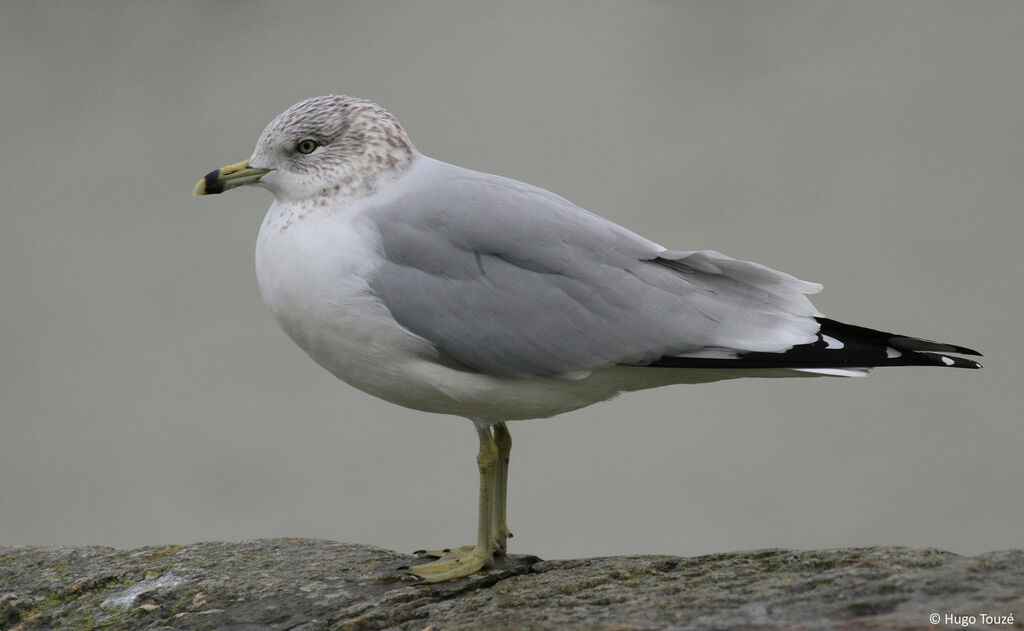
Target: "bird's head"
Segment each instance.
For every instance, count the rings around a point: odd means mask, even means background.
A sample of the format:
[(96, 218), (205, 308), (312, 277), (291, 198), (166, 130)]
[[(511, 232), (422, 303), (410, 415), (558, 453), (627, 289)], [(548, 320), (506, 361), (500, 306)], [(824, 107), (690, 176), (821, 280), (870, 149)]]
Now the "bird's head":
[(295, 104), (274, 119), (263, 131), (250, 158), (208, 173), (195, 186), (194, 195), (216, 194), (245, 185), (256, 185), (268, 189), (280, 200), (302, 200), (324, 195), (353, 197), (373, 192), (383, 175), (395, 175), (404, 171), (419, 154), (395, 117), (379, 106), (369, 101), (346, 96), (331, 95), (310, 98)]

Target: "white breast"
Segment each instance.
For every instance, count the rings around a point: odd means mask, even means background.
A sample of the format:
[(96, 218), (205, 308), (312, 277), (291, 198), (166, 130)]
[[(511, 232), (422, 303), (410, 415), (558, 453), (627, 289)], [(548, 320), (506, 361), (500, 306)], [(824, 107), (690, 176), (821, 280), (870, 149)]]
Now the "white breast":
[(344, 381), (383, 398), (390, 399), (389, 393), (400, 387), (400, 367), (416, 358), (425, 351), (424, 342), (397, 325), (377, 298), (370, 292), (366, 280), (372, 272), (378, 256), (375, 235), (347, 213), (329, 213), (299, 204), (275, 202), (268, 212), (259, 233), (256, 249), (256, 274), (261, 294), (282, 329), (319, 364)]

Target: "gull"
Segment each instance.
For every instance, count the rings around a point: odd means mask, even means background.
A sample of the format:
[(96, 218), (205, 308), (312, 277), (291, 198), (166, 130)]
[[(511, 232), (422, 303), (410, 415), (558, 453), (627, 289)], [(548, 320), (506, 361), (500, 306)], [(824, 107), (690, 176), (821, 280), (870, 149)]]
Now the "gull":
[(386, 401), (417, 410), (466, 417), (478, 431), (479, 510), (475, 545), (419, 552), (432, 559), (409, 570), (427, 582), (451, 580), (478, 572), (507, 551), (506, 494), (511, 439), (507, 421), (549, 417), (613, 398), (620, 393), (676, 384), (693, 384), (745, 377), (863, 376), (872, 367), (917, 365), (980, 368), (980, 363), (959, 356), (981, 354), (968, 348), (846, 324), (822, 316), (807, 298), (822, 287), (756, 263), (734, 259), (715, 251), (672, 251), (547, 191), (515, 180), (458, 167), (421, 155), (393, 114), (368, 100), (334, 95), (306, 99), (287, 109), (264, 129), (250, 158), (208, 173), (197, 184), (194, 195), (216, 194), (244, 186), (264, 187), (275, 197), (258, 232), (255, 261), (260, 292), (278, 324), (313, 360), (344, 382)]

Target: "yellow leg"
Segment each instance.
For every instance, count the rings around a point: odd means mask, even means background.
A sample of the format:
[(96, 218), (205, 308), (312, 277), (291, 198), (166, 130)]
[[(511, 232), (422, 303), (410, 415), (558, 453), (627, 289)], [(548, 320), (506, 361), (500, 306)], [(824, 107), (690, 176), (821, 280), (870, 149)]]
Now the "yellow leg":
[(506, 539), (513, 536), (507, 527), (506, 516), (508, 469), (511, 446), (511, 436), (505, 423), (498, 423), (494, 428), (493, 434), (498, 453), (498, 465), (496, 469), (494, 504), (494, 515), (493, 519), (494, 531), (492, 535), (496, 545), (496, 552), (503, 555), (506, 550)]
[(477, 543), (473, 548), (467, 547), (450, 550), (435, 561), (410, 568), (411, 572), (421, 577), (428, 582), (439, 582), (467, 576), (493, 564), (493, 557), (496, 545), (492, 532), (497, 528), (493, 525), (496, 475), (499, 468), (499, 450), (488, 426), (478, 425), (477, 429), (480, 442), (480, 449), (477, 456), (480, 481)]

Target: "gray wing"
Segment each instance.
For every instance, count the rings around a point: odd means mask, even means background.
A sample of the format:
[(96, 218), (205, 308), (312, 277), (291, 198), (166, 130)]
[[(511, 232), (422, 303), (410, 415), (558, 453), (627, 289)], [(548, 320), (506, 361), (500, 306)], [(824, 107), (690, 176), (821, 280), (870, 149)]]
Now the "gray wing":
[(400, 324), (431, 343), (446, 360), (481, 373), (507, 377), (546, 375), (574, 376), (614, 364), (646, 364), (665, 356), (730, 358), (747, 351), (775, 352), (816, 340), (816, 312), (804, 295), (821, 287), (754, 263), (739, 261), (712, 251), (688, 252), (668, 251), (547, 191), (511, 180), (430, 160), (395, 197), (367, 209), (362, 215), (379, 232), (384, 258), (370, 285)]

